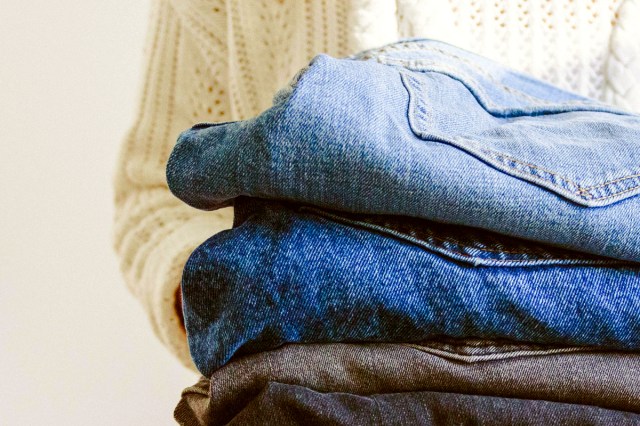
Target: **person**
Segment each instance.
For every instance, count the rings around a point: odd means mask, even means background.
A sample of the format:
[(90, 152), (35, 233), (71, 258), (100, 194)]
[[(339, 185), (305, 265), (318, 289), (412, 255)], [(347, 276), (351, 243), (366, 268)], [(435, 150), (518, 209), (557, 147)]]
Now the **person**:
[(438, 39), (491, 58), (566, 89), (635, 111), (640, 109), (640, 0), (594, 0), (584, 3), (571, 0), (548, 1), (366, 0), (286, 0), (240, 1), (152, 0), (144, 57), (145, 71), (141, 80), (137, 112), (121, 146), (113, 179), (115, 211), (113, 227), (113, 244), (126, 285), (147, 311), (155, 335), (183, 365), (197, 372), (189, 353), (182, 317), (180, 284), (183, 267), (192, 250), (214, 234), (232, 226), (232, 207), (209, 212), (193, 209), (171, 195), (164, 176), (167, 159), (180, 132), (196, 123), (242, 120), (255, 116), (270, 106), (273, 95), (319, 52), (341, 57), (405, 38), (422, 37)]

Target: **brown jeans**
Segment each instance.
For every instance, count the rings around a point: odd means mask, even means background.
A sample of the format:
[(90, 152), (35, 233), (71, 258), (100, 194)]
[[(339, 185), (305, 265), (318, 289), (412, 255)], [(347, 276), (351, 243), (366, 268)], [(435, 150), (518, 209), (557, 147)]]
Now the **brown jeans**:
[(609, 409), (640, 413), (640, 353), (601, 352), (583, 348), (554, 348), (481, 341), (466, 341), (445, 343), (405, 344), (290, 344), (271, 351), (254, 354), (234, 360), (219, 370), (210, 378), (201, 377), (197, 384), (184, 389), (173, 416), (182, 424), (224, 424), (229, 422), (259, 394), (270, 381), (306, 387), (319, 392), (340, 392), (359, 395), (430, 391), (540, 400), (597, 406)]
[(473, 425), (514, 425), (525, 426), (570, 425), (581, 426), (640, 425), (640, 414), (611, 410), (593, 406), (555, 402), (428, 391), (384, 394), (362, 396), (344, 393), (320, 393), (305, 387), (270, 382), (255, 399), (250, 402), (229, 424), (247, 426), (279, 426), (293, 424), (309, 426), (340, 425), (350, 426), (355, 425), (422, 425), (426, 426)]

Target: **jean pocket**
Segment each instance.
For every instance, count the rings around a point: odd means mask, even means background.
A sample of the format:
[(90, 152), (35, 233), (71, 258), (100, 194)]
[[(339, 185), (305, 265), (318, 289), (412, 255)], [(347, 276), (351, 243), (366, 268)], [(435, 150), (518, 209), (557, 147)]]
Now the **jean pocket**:
[(412, 132), (423, 141), (449, 144), (478, 158), (488, 165), (517, 178), (533, 183), (578, 204), (590, 207), (605, 206), (638, 195), (640, 191), (640, 116), (563, 90), (468, 52), (438, 43), (411, 42), (396, 51), (385, 52), (376, 57), (377, 61), (397, 68), (409, 96), (408, 121)]

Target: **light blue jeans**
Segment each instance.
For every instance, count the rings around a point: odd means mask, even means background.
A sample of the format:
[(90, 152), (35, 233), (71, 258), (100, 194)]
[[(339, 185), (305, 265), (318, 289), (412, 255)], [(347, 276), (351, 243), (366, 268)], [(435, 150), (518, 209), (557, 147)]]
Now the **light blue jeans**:
[(199, 124), (181, 134), (168, 162), (167, 179), (173, 193), (190, 205), (207, 210), (229, 205), (240, 195), (301, 202), (348, 212), (403, 215), (481, 228), (513, 236), (614, 258), (640, 261), (640, 116), (573, 94), (504, 67), (485, 58), (441, 42), (409, 39), (342, 60), (320, 55), (275, 97), (275, 105), (254, 119), (239, 122)]

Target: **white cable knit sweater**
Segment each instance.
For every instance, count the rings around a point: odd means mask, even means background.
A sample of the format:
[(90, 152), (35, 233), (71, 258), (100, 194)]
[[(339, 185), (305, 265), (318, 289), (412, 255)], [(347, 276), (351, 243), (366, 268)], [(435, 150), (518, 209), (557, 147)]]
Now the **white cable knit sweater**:
[(155, 334), (185, 366), (196, 372), (174, 304), (175, 289), (180, 285), (182, 269), (191, 251), (211, 235), (231, 226), (231, 208), (204, 213), (184, 205), (169, 193), (165, 178), (166, 161), (179, 133), (196, 122), (246, 119), (269, 107), (274, 93), (318, 52), (341, 56), (408, 37), (426, 37), (439, 39), (482, 54), (571, 90), (640, 112), (640, 0), (481, 1), (471, 0), (153, 0), (145, 52), (146, 70), (140, 89), (138, 111), (121, 147), (114, 181), (116, 210), (113, 241), (127, 285), (147, 311)]

